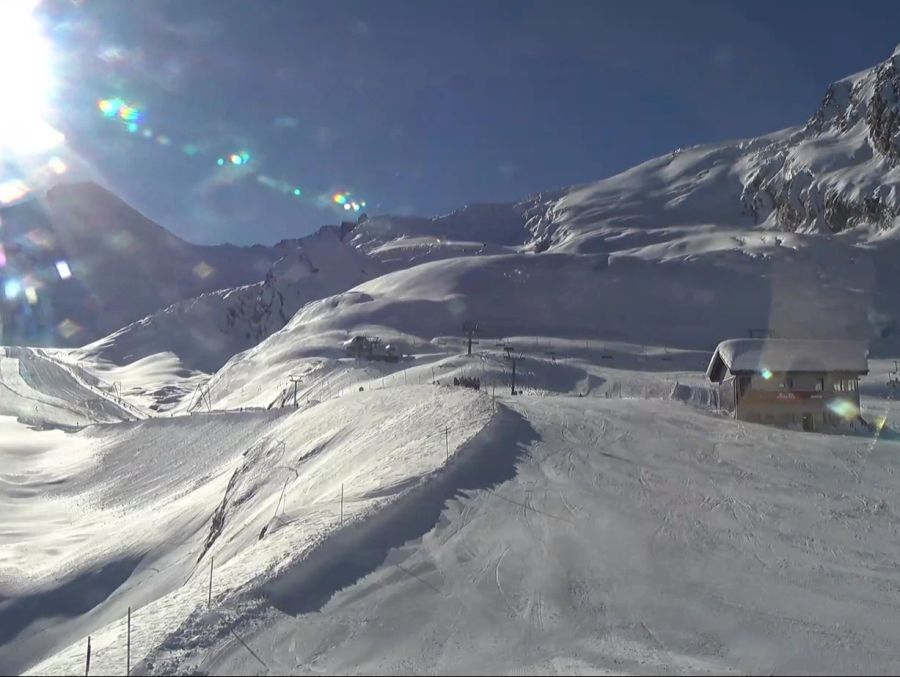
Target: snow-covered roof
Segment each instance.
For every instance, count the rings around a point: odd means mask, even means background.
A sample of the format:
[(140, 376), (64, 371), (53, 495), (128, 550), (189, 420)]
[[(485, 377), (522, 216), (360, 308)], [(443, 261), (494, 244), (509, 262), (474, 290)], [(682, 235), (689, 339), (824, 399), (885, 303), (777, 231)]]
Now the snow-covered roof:
[(868, 373), (868, 348), (864, 342), (843, 340), (773, 339), (732, 339), (721, 342), (712, 357), (707, 372), (707, 377), (714, 381), (721, 381), (726, 370), (732, 373), (743, 372), (760, 372), (767, 370), (774, 372), (819, 372), (826, 371)]

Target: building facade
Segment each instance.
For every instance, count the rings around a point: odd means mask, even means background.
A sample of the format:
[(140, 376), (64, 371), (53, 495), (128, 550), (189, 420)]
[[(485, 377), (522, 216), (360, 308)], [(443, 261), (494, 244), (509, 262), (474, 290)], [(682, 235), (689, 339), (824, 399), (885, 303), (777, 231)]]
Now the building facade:
[(362, 335), (358, 335), (344, 342), (343, 346), (346, 354), (350, 357), (375, 361), (398, 362), (400, 357), (395, 346), (390, 344), (383, 344), (379, 338), (370, 338)]
[(859, 377), (868, 373), (867, 348), (864, 343), (851, 341), (800, 340), (786, 339), (733, 339), (720, 343), (711, 359), (707, 372), (708, 379), (717, 384), (720, 406), (740, 420), (788, 426), (795, 425), (810, 431), (860, 420)]

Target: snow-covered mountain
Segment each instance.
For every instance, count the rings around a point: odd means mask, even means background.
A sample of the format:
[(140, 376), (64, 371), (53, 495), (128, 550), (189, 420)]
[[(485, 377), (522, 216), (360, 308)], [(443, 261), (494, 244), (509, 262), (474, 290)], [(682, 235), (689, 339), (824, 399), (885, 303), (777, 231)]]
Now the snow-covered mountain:
[(754, 139), (677, 150), (604, 181), (570, 189), (564, 197), (552, 204), (535, 231), (557, 246), (572, 251), (597, 251), (606, 228), (677, 226), (703, 224), (817, 233), (852, 233), (856, 237), (870, 241), (897, 236), (900, 199), (897, 188), (900, 169), (900, 51), (896, 51), (889, 59), (873, 68), (830, 84), (818, 109), (804, 125)]
[(647, 341), (690, 349), (709, 349), (721, 337), (763, 330), (785, 337), (852, 337), (872, 340), (874, 349), (897, 342), (897, 295), (889, 281), (897, 275), (900, 248), (893, 216), (896, 153), (883, 142), (893, 111), (893, 83), (900, 58), (897, 53), (881, 65), (829, 86), (820, 109), (802, 126), (757, 138), (679, 150), (602, 181), (534, 196), (515, 204), (472, 205), (438, 218), (380, 216), (345, 225), (349, 243), (380, 263), (388, 274), (342, 290), (331, 298), (307, 293), (308, 304), (286, 326), (258, 345), (234, 356), (211, 382), (224, 402), (235, 407), (234, 390), (251, 394), (255, 405), (275, 402), (285, 385), (275, 376), (297, 366), (297, 359), (340, 355), (340, 343), (355, 332), (377, 335), (413, 351), (423, 351), (435, 337), (458, 334), (464, 321), (476, 320), (488, 336), (535, 335), (595, 336), (610, 341)]
[(202, 246), (185, 242), (150, 220), (101, 187), (91, 183), (73, 183), (53, 186), (43, 198), (13, 205), (0, 210), (2, 251), (0, 277), (4, 287), (0, 300), (3, 320), (2, 337), (3, 344), (79, 345), (102, 336), (174, 302), (214, 290), (257, 282), (282, 253), (272, 247)]
[[(805, 125), (757, 138), (678, 150), (602, 181), (534, 195), (517, 203), (471, 205), (437, 218), (380, 216), (323, 228), (316, 236), (279, 244), (282, 257), (259, 283), (218, 291), (174, 304), (87, 347), (79, 356), (114, 369), (164, 353), (182, 368), (210, 373), (231, 359), (244, 375), (263, 362), (254, 379), (287, 368), (299, 356), (330, 349), (354, 332), (374, 332), (415, 345), (458, 331), (463, 320), (477, 320), (493, 336), (551, 333), (588, 334), (614, 340), (652, 340), (693, 349), (707, 349), (722, 335), (740, 335), (763, 328), (783, 336), (854, 336), (882, 341), (897, 339), (896, 295), (886, 281), (896, 276), (900, 249), (894, 217), (897, 152), (884, 141), (896, 113), (892, 95), (900, 55), (894, 55), (881, 65), (830, 85), (820, 107)], [(222, 381), (245, 384), (245, 379), (222, 374)]]
[(285, 325), (304, 304), (343, 291), (364, 281), (378, 276), (384, 271), (381, 262), (347, 243), (350, 229), (326, 225), (312, 235), (296, 240), (284, 241), (276, 245), (280, 256), (265, 273), (262, 281), (239, 287), (219, 290), (173, 304), (75, 352), (79, 357), (100, 360), (119, 365), (131, 363), (161, 352), (175, 354), (186, 368), (210, 372), (218, 368), (232, 355), (255, 345)]

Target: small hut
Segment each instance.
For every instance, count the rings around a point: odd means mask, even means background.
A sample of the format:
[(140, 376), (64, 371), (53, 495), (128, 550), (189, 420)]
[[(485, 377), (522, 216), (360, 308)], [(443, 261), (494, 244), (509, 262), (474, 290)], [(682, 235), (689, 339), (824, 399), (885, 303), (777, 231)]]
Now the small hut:
[(731, 339), (718, 344), (707, 369), (707, 378), (718, 386), (720, 406), (740, 420), (783, 425), (798, 425), (809, 432), (826, 426), (860, 419), (859, 377), (868, 373), (867, 346), (863, 342), (836, 340), (765, 339)]

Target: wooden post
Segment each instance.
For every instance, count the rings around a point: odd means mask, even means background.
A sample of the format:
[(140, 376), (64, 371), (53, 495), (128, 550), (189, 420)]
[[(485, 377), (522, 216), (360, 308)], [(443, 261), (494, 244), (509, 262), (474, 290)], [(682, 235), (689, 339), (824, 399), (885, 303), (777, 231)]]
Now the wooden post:
[(209, 583), (208, 602), (208, 606), (212, 607), (211, 606), (212, 583), (213, 581), (213, 571), (214, 559), (215, 558), (211, 557), (210, 566), (210, 578)]
[(496, 386), (495, 382), (492, 382), (492, 392), (491, 396), (492, 406), (492, 413), (495, 412), (495, 386)]
[(340, 513), (340, 522), (342, 526), (343, 524), (343, 515), (344, 493), (344, 485), (342, 482), (341, 486), (341, 490)]
[(127, 624), (127, 636), (126, 643), (127, 641), (126, 662), (126, 676), (130, 676), (130, 658), (131, 636), (131, 608), (129, 605), (128, 609)]
[(446, 457), (446, 461), (449, 462), (449, 427), (445, 427), (445, 435)]
[(85, 668), (85, 676), (88, 677), (90, 668), (91, 648), (91, 639), (88, 635), (87, 642), (86, 667)]

